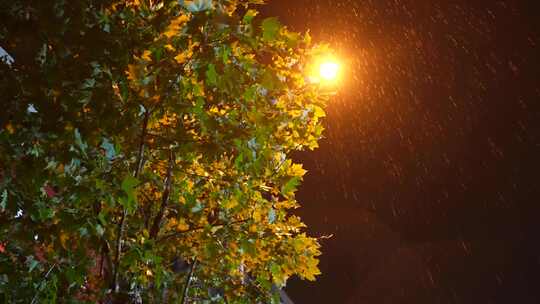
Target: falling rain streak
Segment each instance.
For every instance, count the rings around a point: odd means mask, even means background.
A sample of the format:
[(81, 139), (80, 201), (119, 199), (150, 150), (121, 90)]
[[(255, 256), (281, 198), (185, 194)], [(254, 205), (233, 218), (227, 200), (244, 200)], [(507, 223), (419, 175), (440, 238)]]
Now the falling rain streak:
[[(289, 287), (291, 297), (299, 303), (540, 303), (538, 284), (540, 242), (537, 236), (540, 186), (540, 102), (540, 22), (538, 1), (452, 1), (360, 0), (356, 1), (304, 0), (287, 1), (271, 0), (266, 10), (269, 15), (279, 15), (283, 23), (297, 30), (310, 29), (315, 41), (328, 41), (339, 53), (342, 83), (338, 94), (328, 109), (325, 138), (317, 152), (297, 155), (309, 171), (298, 198), (304, 207), (299, 211), (316, 236), (334, 234), (333, 238), (323, 240), (322, 277), (313, 285), (292, 283)], [(329, 75), (335, 67), (328, 66)]]

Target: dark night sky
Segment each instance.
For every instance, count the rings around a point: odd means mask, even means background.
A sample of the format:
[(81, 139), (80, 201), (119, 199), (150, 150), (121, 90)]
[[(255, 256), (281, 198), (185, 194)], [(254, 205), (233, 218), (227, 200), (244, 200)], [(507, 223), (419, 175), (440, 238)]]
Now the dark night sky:
[(283, 23), (296, 30), (310, 29), (316, 39), (330, 42), (344, 58), (346, 80), (339, 94), (328, 106), (325, 138), (317, 151), (295, 155), (309, 171), (297, 197), (304, 206), (299, 212), (310, 227), (312, 235), (334, 234), (334, 238), (323, 241), (322, 274), (315, 284), (293, 280), (287, 288), (295, 303), (416, 303), (540, 303), (540, 130), (540, 4), (536, 1), (345, 0), (271, 0), (264, 10), (266, 15), (277, 15)]

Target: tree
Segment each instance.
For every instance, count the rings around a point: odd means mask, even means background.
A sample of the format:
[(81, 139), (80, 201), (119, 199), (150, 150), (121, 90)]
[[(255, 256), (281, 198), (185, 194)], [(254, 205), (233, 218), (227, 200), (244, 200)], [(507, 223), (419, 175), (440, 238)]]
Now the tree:
[(0, 118), (0, 299), (10, 303), (124, 303), (128, 302), (185, 303), (277, 303), (275, 286), (282, 287), (293, 274), (312, 281), (318, 273), (319, 243), (303, 232), (304, 224), (290, 210), (299, 207), (294, 194), (306, 170), (288, 158), (290, 151), (316, 148), (323, 129), (320, 122), (327, 97), (322, 86), (305, 80), (310, 61), (327, 48), (311, 44), (309, 35), (289, 31), (274, 18), (259, 20), (255, 6), (264, 0), (206, 0), (184, 1), (119, 0), (41, 1), (13, 0), (0, 4), (0, 41), (14, 60), (0, 65), (0, 87), (3, 103)]

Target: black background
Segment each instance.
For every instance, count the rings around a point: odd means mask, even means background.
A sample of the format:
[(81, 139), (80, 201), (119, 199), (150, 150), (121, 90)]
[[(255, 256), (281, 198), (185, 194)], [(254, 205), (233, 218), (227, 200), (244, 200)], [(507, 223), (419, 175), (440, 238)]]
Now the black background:
[(292, 280), (286, 289), (296, 303), (540, 303), (540, 199), (540, 4), (536, 1), (335, 0), (271, 0), (262, 9), (264, 15), (276, 16), (292, 30), (309, 30), (316, 41), (326, 41), (335, 47), (343, 61), (344, 77), (339, 93), (328, 106), (325, 136), (318, 151), (294, 155), (309, 170), (297, 198), (303, 206), (299, 213), (310, 227), (310, 233), (315, 236), (334, 234), (333, 238), (323, 241), (322, 274), (315, 283)]

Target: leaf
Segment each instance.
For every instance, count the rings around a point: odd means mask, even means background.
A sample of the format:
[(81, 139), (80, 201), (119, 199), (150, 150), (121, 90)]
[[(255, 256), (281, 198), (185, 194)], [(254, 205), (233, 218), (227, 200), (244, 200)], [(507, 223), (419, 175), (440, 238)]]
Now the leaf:
[(298, 44), (300, 41), (301, 36), (297, 33), (291, 32), (287, 32), (285, 35), (287, 46), (291, 48), (295, 48)]
[(81, 89), (89, 89), (94, 88), (94, 87), (96, 84), (96, 80), (92, 78), (88, 78), (87, 80), (86, 78), (81, 86)]
[(238, 205), (238, 200), (234, 197), (229, 198), (231, 199), (227, 199), (223, 200), (222, 205), (222, 207), (228, 210), (232, 209)]
[(249, 102), (254, 101), (256, 96), (256, 92), (257, 90), (256, 86), (251, 86), (251, 87), (247, 89), (244, 93), (244, 99)]
[(243, 22), (249, 24), (251, 23), (254, 18), (254, 17), (258, 15), (258, 11), (251, 9), (249, 9), (246, 13), (243, 18)]
[(282, 186), (281, 191), (282, 194), (285, 195), (289, 194), (291, 192), (295, 191), (297, 187), (300, 183), (300, 178), (296, 176), (294, 177), (292, 177), (286, 184)]
[(229, 62), (229, 58), (232, 52), (230, 46), (224, 46), (223, 49), (222, 54), (221, 58), (222, 57), (223, 64), (228, 64)]
[(43, 188), (44, 191), (48, 198), (52, 198), (56, 196), (57, 194), (53, 187), (52, 187), (49, 185), (45, 185)]
[(240, 152), (238, 156), (235, 159), (234, 165), (237, 170), (241, 170), (242, 169), (242, 165), (244, 160), (244, 153), (242, 152)]
[(121, 189), (127, 194), (127, 198), (125, 198), (121, 197), (119, 200), (121, 205), (125, 207), (129, 211), (133, 210), (135, 202), (136, 204), (137, 202), (137, 197), (135, 191), (135, 187), (139, 184), (139, 180), (134, 177), (130, 176), (127, 176), (122, 182)]
[(279, 81), (275, 75), (270, 70), (266, 70), (263, 75), (261, 81), (261, 85), (268, 90), (273, 90), (279, 85)]
[(38, 112), (34, 106), (33, 104), (29, 104), (27, 108), (27, 113), (38, 113)]
[(99, 146), (104, 149), (106, 158), (109, 160), (111, 160), (115, 158), (116, 154), (115, 148), (113, 144), (106, 138), (103, 138), (102, 144)]
[(39, 262), (32, 256), (27, 256), (26, 263), (28, 267), (28, 272), (32, 272), (39, 264)]
[(96, 232), (98, 236), (103, 236), (105, 231), (104, 232), (104, 228), (99, 224), (96, 224), (95, 227)]
[(201, 202), (197, 200), (195, 206), (191, 208), (191, 212), (193, 213), (197, 213), (204, 209), (204, 207), (201, 203)]
[(134, 209), (135, 209), (135, 205), (134, 200), (129, 198), (130, 197), (123, 197), (123, 196), (118, 198), (118, 202), (121, 206), (125, 208), (128, 214), (131, 214)]
[(189, 225), (184, 218), (180, 218), (180, 220), (178, 222), (177, 229), (181, 231), (185, 231), (189, 230), (190, 226)]
[(320, 107), (315, 105), (313, 107), (314, 112), (314, 116), (317, 118), (325, 117), (326, 115), (325, 111)]
[(268, 215), (268, 220), (270, 224), (271, 224), (275, 223), (276, 219), (276, 212), (274, 208), (270, 208)]
[(163, 34), (165, 36), (168, 38), (171, 38), (179, 33), (183, 25), (190, 19), (188, 15), (182, 14), (171, 21), (171, 22), (168, 26)]
[(82, 141), (81, 135), (78, 129), (76, 128), (75, 127), (74, 134), (75, 138), (75, 142), (77, 146), (80, 150), (82, 152), (86, 155), (87, 144)]
[(187, 58), (188, 60), (188, 54), (186, 52), (183, 52), (179, 53), (176, 57), (175, 55), (174, 59), (178, 64), (182, 64), (182, 63), (186, 62)]
[(206, 73), (206, 75), (208, 83), (212, 85), (217, 85), (217, 75), (214, 64), (209, 64)]
[(4, 189), (4, 190), (1, 195), (0, 206), (0, 211), (4, 211), (6, 207), (7, 203), (8, 195), (7, 189)]
[(249, 240), (242, 240), (240, 245), (241, 251), (248, 254), (252, 256), (256, 256), (256, 248), (253, 240), (251, 239), (247, 239)]
[(141, 56), (141, 58), (145, 60), (146, 61), (150, 62), (152, 61), (151, 54), (152, 56), (152, 52), (149, 50), (145, 50)]
[(283, 274), (281, 266), (275, 263), (271, 263), (270, 267), (270, 271), (272, 275), (274, 282), (278, 287), (281, 287), (284, 283), (285, 279)]
[(212, 9), (213, 7), (213, 1), (211, 0), (201, 0), (183, 1), (181, 0), (180, 3), (181, 4), (191, 12), (200, 12), (206, 10)]
[(122, 182), (121, 187), (128, 195), (132, 193), (133, 193), (134, 189), (137, 185), (139, 182), (140, 181), (136, 178), (131, 176), (127, 176)]
[(292, 164), (288, 169), (288, 174), (292, 176), (295, 176), (300, 177), (304, 176), (307, 171), (308, 170), (303, 169), (303, 168), (302, 164)]
[(268, 42), (274, 40), (279, 32), (281, 25), (277, 18), (271, 17), (272, 18), (267, 18), (262, 21), (261, 27), (263, 31), (263, 40)]
[(13, 57), (11, 57), (1, 46), (0, 49), (0, 62), (2, 62), (8, 65), (8, 66), (12, 66), (11, 65), (14, 61)]

